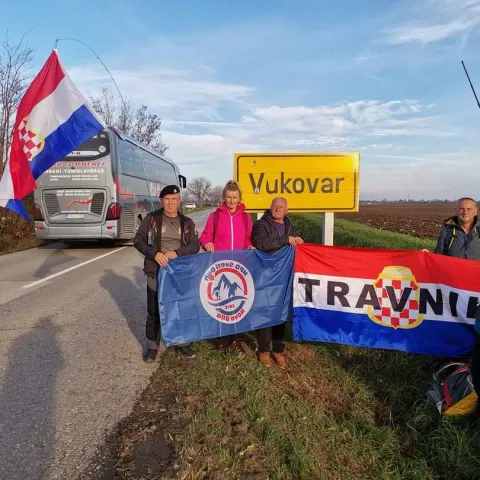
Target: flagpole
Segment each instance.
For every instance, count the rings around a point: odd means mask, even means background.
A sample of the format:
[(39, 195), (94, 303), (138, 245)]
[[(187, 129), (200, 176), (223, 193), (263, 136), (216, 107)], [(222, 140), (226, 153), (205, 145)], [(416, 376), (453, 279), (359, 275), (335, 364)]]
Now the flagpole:
[(466, 68), (464, 63), (462, 60), (461, 62), (464, 69), (468, 80), (477, 103), (477, 105), (479, 108), (480, 110), (480, 103), (476, 94), (475, 90), (473, 86)]
[(107, 72), (115, 86), (122, 101), (125, 110), (127, 110), (127, 106), (125, 101), (117, 84), (113, 76), (105, 64), (94, 50), (84, 42), (80, 40), (73, 38), (68, 37), (64, 38), (56, 39), (54, 46), (55, 50), (59, 41), (69, 40), (77, 42), (83, 45), (91, 51), (101, 63)]
[[(107, 72), (115, 86), (121, 99), (126, 112), (128, 108), (119, 88), (113, 76), (105, 64), (94, 50), (84, 42), (80, 40), (73, 38), (68, 37), (64, 38), (56, 39), (54, 46), (55, 50), (59, 41), (69, 40), (77, 42), (83, 45), (91, 51), (101, 63)], [(140, 151), (140, 156), (148, 193), (150, 201), (150, 205), (153, 212), (153, 203), (151, 195), (150, 186), (147, 179), (146, 175), (146, 171), (142, 155)]]

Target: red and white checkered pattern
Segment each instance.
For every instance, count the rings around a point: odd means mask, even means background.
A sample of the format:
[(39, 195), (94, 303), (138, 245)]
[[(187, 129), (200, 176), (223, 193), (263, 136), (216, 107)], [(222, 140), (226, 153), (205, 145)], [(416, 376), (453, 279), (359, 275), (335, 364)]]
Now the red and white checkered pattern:
[[(381, 308), (381, 313), (374, 312), (375, 317), (383, 324), (397, 328), (408, 327), (418, 321), (420, 315), (419, 308), (419, 302), (415, 298), (419, 296), (415, 294), (419, 288), (415, 282), (410, 280), (397, 280), (379, 279), (375, 285)], [(405, 308), (400, 313), (393, 310), (386, 288), (388, 286), (392, 286), (398, 303), (402, 296), (404, 289), (408, 287), (412, 288), (409, 298), (406, 303)]]
[(41, 152), (44, 146), (44, 141), (43, 137), (39, 134), (32, 131), (28, 129), (26, 120), (22, 120), (18, 128), (19, 132), (19, 138), (25, 154), (29, 161)]

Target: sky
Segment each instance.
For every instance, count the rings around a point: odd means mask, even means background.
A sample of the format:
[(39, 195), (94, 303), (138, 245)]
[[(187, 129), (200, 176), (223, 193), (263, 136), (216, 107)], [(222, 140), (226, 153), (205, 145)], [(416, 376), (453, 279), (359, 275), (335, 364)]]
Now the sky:
[[(85, 1), (78, 3), (43, 0), (41, 9), (33, 0), (22, 0), (21, 16), (14, 1), (2, 6), (0, 33), (15, 41), (25, 34), (25, 41), (36, 50), (31, 74), (36, 74), (50, 54), (56, 39), (71, 38), (83, 41), (95, 51), (111, 72), (121, 91), (135, 105), (144, 104), (162, 119), (162, 139), (169, 147), (168, 153), (188, 179), (207, 176), (214, 184), (223, 184), (233, 176), (233, 159), (236, 152), (360, 152), (360, 199), (453, 199), (463, 195), (479, 199), (480, 149), (480, 112), (461, 64), (462, 59), (480, 95), (480, 0), (388, 0), (319, 2), (312, 0), (246, 0), (229, 4), (219, 0), (190, 1)], [(82, 94), (96, 96), (104, 86), (116, 95), (115, 86), (96, 56), (86, 47), (70, 40), (59, 40), (58, 50), (62, 63)]]

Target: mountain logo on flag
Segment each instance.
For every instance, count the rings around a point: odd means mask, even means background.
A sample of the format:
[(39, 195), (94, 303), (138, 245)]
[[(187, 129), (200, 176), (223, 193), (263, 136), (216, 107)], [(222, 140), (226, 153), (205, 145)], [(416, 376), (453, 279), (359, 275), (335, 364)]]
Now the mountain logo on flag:
[(379, 309), (373, 309), (371, 305), (367, 308), (367, 312), (370, 319), (381, 326), (391, 327), (395, 329), (409, 329), (417, 327), (423, 322), (424, 316), (420, 311), (419, 305), (420, 287), (410, 268), (402, 266), (385, 266), (373, 285), (375, 289), (379, 305)]
[(215, 263), (208, 268), (204, 274), (200, 286), (200, 297), (204, 308), (211, 317), (222, 323), (231, 324), (236, 323), (243, 319), (251, 308), (254, 300), (255, 290), (252, 276), (246, 267), (240, 263), (235, 261), (224, 261)]

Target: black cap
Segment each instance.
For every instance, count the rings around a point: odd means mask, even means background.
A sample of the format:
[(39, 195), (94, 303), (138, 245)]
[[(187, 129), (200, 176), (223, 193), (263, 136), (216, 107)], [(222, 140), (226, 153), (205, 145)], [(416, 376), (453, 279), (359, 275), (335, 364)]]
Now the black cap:
[(180, 190), (178, 186), (176, 185), (168, 185), (161, 190), (159, 197), (161, 199), (167, 195), (171, 194), (175, 194), (180, 193)]

